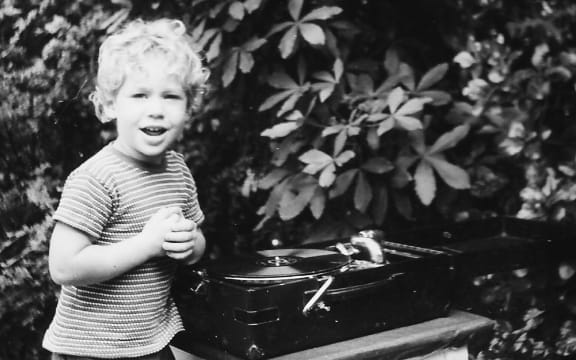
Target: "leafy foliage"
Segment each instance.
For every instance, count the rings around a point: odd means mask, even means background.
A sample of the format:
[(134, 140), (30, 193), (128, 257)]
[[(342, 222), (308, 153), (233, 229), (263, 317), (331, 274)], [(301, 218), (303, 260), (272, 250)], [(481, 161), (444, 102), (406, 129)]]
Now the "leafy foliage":
[[(364, 1), (332, 0), (174, 0), (51, 1), (5, 0), (0, 7), (0, 194), (0, 287), (3, 291), (0, 316), (0, 342), (11, 347), (0, 351), (0, 358), (36, 358), (40, 350), (16, 343), (8, 337), (17, 332), (27, 339), (37, 335), (46, 324), (55, 293), (46, 270), (46, 239), (51, 227), (50, 217), (67, 173), (114, 136), (112, 130), (95, 119), (87, 99), (95, 69), (96, 53), (101, 37), (131, 18), (179, 17), (188, 24), (212, 72), (212, 86), (203, 111), (196, 115), (179, 147), (195, 174), (206, 219), (204, 228), (211, 242), (211, 256), (275, 244), (287, 245), (344, 236), (369, 226), (387, 229), (426, 224), (441, 219), (459, 220), (497, 213), (562, 221), (575, 221), (576, 137), (574, 91), (576, 6), (569, 0), (545, 0), (528, 3), (498, 0)], [(529, 338), (535, 333), (527, 327), (515, 330), (504, 328), (502, 335), (512, 333)], [(572, 323), (561, 324), (567, 345), (573, 338)], [(487, 358), (500, 356), (494, 348)], [(540, 329), (540, 321), (529, 326)]]
[(547, 359), (551, 360), (571, 358), (575, 350), (576, 329), (574, 319), (574, 263), (562, 262), (552, 272), (546, 268), (520, 269), (512, 272), (494, 274), (475, 278), (468, 294), (471, 301), (474, 296), (482, 301), (473, 300), (475, 304), (469, 308), (473, 311), (498, 319), (494, 337), (487, 348), (482, 348), (476, 359)]
[[(396, 213), (407, 219), (422, 217), (414, 211), (430, 212), (427, 207), (437, 196), (437, 175), (448, 188), (461, 190), (470, 188), (471, 182), (466, 169), (450, 162), (451, 152), (472, 128), (466, 124), (452, 125), (445, 120), (453, 96), (439, 86), (449, 71), (449, 63), (431, 64), (429, 69), (416, 69), (401, 57), (403, 47), (392, 44), (399, 39), (388, 39), (388, 44), (374, 41), (388, 29), (368, 32), (374, 36), (360, 37), (361, 20), (375, 21), (368, 16), (372, 5), (347, 6), (346, 11), (337, 1), (285, 1), (285, 12), (280, 11), (256, 32), (247, 30), (245, 38), (240, 38), (244, 27), (252, 29), (253, 18), (270, 12), (268, 1), (253, 3), (251, 15), (234, 19), (232, 34), (221, 33), (223, 39), (238, 43), (224, 64), (221, 79), (222, 93), (233, 87), (270, 88), (273, 93), (259, 100), (258, 111), (272, 119), (272, 124), (260, 133), (269, 139), (273, 150), (268, 171), (260, 166), (252, 170), (260, 176), (246, 178), (254, 184), (245, 188), (268, 191), (268, 199), (258, 212), (263, 217), (256, 230), (266, 229), (267, 222), (276, 216), (286, 222), (303, 223), (310, 227), (308, 242), (345, 235), (369, 225), (383, 226), (392, 206)], [(249, 69), (239, 80), (235, 69), (238, 63), (239, 51), (253, 39), (258, 39), (258, 50), (250, 53)], [(199, 34), (199, 38), (211, 37), (212, 28), (206, 27), (208, 16), (199, 15), (196, 22), (205, 35)], [(230, 17), (212, 17), (226, 30)], [(440, 142), (426, 150), (424, 131), (430, 140)], [(219, 5), (202, 9), (208, 14), (215, 14)], [(246, 102), (248, 110), (254, 106), (251, 98)], [(217, 70), (220, 60), (213, 58)], [(258, 58), (256, 52), (261, 54), (259, 67)], [(208, 53), (214, 52), (211, 44)]]

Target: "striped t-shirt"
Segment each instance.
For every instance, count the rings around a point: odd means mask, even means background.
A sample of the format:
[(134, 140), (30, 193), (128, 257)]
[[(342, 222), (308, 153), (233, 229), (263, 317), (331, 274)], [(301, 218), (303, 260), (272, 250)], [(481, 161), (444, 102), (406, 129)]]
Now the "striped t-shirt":
[[(104, 358), (135, 357), (158, 352), (167, 345), (175, 334), (184, 328), (170, 293), (170, 288), (177, 262), (167, 257), (151, 260), (116, 278), (97, 284), (86, 286), (62, 286), (55, 316), (44, 337), (43, 346), (49, 351), (63, 354)], [(152, 167), (129, 158), (108, 145), (71, 173), (65, 184), (59, 206), (53, 218), (88, 234), (95, 239), (95, 244), (105, 246), (134, 236), (141, 232), (148, 219), (162, 207), (180, 206), (185, 217), (200, 224), (204, 217), (198, 203), (194, 180), (181, 155), (172, 151), (167, 152), (163, 166)]]

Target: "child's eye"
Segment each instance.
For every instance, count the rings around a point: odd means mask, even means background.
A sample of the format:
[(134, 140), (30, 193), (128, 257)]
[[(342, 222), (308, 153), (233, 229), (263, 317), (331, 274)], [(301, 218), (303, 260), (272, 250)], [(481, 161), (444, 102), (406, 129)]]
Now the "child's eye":
[(146, 94), (142, 93), (136, 93), (132, 94), (132, 97), (135, 98), (139, 99), (146, 98)]
[(175, 94), (167, 94), (164, 96), (166, 99), (175, 100), (179, 100), (183, 98), (181, 95)]

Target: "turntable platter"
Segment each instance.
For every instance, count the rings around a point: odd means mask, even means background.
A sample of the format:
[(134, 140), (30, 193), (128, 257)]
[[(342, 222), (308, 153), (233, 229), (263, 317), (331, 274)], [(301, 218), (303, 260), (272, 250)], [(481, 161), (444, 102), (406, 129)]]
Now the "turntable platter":
[(209, 265), (206, 270), (210, 276), (231, 280), (254, 282), (264, 282), (283, 281), (293, 279), (297, 279), (329, 273), (340, 269), (350, 262), (350, 257), (330, 250), (308, 249), (274, 249), (260, 251), (247, 255), (235, 257), (231, 259), (222, 259)]

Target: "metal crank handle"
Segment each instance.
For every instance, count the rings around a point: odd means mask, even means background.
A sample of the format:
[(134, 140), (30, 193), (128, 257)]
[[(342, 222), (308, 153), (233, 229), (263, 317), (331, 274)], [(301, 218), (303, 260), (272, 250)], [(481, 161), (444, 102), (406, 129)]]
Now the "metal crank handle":
[(316, 304), (318, 301), (324, 294), (328, 289), (334, 280), (334, 276), (328, 276), (325, 281), (315, 294), (310, 299), (304, 306), (302, 311), (303, 315), (307, 316)]
[(356, 247), (363, 250), (368, 253), (369, 259), (371, 261), (378, 264), (381, 264), (385, 262), (385, 257), (382, 249), (380, 245), (376, 239), (366, 236), (360, 235), (358, 236), (352, 236), (350, 240), (351, 244)]

